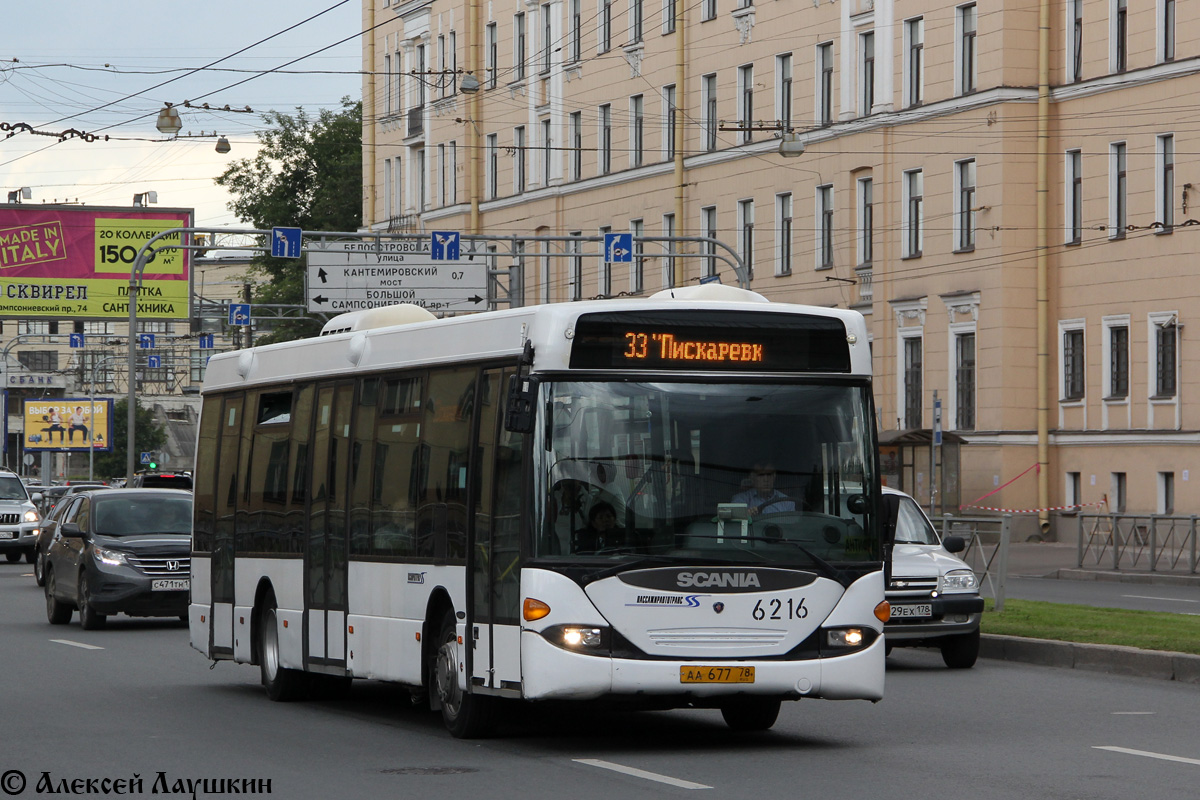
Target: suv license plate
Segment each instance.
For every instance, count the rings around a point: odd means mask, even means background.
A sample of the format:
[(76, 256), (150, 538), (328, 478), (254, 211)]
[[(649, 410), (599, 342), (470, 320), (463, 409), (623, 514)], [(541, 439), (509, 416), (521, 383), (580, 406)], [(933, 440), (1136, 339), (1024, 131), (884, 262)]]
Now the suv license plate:
[(190, 583), (190, 579), (157, 579), (151, 581), (151, 591), (185, 591), (189, 589)]
[(917, 605), (893, 605), (891, 608), (891, 616), (895, 618), (908, 618), (931, 617), (932, 613), (931, 604), (919, 604)]
[(680, 683), (755, 683), (755, 666), (734, 666), (730, 667), (714, 666), (680, 666)]

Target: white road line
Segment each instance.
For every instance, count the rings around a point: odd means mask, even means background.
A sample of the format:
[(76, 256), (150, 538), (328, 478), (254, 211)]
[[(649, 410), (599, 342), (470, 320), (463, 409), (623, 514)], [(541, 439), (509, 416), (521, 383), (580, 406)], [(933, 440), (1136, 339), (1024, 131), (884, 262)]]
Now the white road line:
[(635, 777), (666, 784), (680, 788), (689, 789), (710, 789), (714, 787), (675, 778), (597, 759), (572, 759), (578, 763), (598, 767)]
[(1200, 600), (1178, 598), (1131, 595), (1123, 595), (1123, 597), (1134, 599), (1143, 599), (1159, 601), (1171, 601), (1189, 603), (1200, 603)]
[(106, 648), (64, 639), (52, 639), (51, 642), (89, 650), (102, 650)]
[(1176, 756), (1113, 746), (1093, 746), (1097, 749), (1163, 760), (1195, 765), (1200, 766), (1200, 759), (1195, 759)]
[(1114, 715), (1154, 715), (1158, 712), (1142, 711), (1119, 711), (1111, 713)]

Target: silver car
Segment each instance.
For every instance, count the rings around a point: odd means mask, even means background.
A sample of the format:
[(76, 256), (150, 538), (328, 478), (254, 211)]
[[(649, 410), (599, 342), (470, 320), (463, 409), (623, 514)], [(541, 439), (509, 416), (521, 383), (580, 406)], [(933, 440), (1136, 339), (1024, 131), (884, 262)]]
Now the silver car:
[(0, 550), (10, 562), (16, 562), (24, 555), (28, 564), (35, 561), (35, 545), (40, 526), (41, 519), (35, 503), (42, 498), (37, 492), (31, 497), (24, 483), (16, 473), (0, 470)]

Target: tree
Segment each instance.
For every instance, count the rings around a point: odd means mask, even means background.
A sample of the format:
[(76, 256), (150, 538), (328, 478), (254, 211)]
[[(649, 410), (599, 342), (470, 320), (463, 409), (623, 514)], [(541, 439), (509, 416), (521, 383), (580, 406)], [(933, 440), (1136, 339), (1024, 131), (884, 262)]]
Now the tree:
[[(128, 398), (121, 398), (114, 403), (111, 416), (112, 435), (111, 440), (112, 450), (108, 452), (97, 452), (93, 457), (93, 467), (96, 475), (111, 477), (126, 475), (127, 465), (127, 441)], [(157, 422), (152, 411), (137, 402), (135, 409), (135, 433), (134, 454), (160, 450), (167, 441), (167, 437), (164, 427)]]
[[(258, 134), (261, 149), (253, 159), (236, 160), (215, 182), (235, 196), (228, 206), (243, 221), (262, 231), (278, 226), (300, 227), (307, 231), (355, 231), (360, 227), (362, 211), (362, 104), (343, 97), (341, 111), (322, 110), (314, 121), (300, 107), (294, 116), (271, 110), (263, 117), (267, 128)], [(305, 305), (304, 280), (306, 266), (303, 259), (276, 259), (267, 254), (254, 257), (250, 270), (265, 279), (255, 286), (251, 301), (258, 303)], [(316, 335), (321, 325), (316, 319), (305, 317), (282, 321), (271, 334), (257, 338), (258, 343), (284, 341)]]

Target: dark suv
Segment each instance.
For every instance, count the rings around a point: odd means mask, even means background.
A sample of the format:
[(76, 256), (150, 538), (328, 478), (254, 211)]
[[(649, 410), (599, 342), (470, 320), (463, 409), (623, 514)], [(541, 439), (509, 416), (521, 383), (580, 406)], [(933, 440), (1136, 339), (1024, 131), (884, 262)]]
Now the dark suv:
[(191, 491), (193, 487), (192, 475), (188, 472), (147, 471), (135, 474), (131, 480), (127, 483), (126, 488), (171, 488)]

